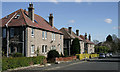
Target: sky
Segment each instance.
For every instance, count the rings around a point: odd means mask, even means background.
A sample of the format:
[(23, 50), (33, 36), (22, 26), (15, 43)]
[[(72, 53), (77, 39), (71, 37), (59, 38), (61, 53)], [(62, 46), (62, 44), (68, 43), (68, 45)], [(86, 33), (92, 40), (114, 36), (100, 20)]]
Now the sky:
[[(49, 19), (48, 17), (50, 13), (53, 13), (54, 19), (54, 25), (57, 29), (61, 29), (62, 27), (69, 28), (67, 27), (72, 27), (72, 29), (75, 33), (77, 28), (78, 30), (79, 28), (80, 33), (78, 33), (84, 35), (86, 31), (87, 34), (91, 34), (93, 40), (105, 41), (105, 37), (106, 39), (107, 35), (112, 34), (110, 35), (114, 34), (118, 35), (118, 27), (119, 29), (118, 24), (118, 2), (33, 2), (35, 10), (35, 14), (36, 14), (41, 16), (48, 21), (49, 21)], [(11, 13), (21, 8), (24, 9), (28, 10), (27, 7), (28, 9), (29, 2), (2, 2), (2, 17), (6, 16)]]

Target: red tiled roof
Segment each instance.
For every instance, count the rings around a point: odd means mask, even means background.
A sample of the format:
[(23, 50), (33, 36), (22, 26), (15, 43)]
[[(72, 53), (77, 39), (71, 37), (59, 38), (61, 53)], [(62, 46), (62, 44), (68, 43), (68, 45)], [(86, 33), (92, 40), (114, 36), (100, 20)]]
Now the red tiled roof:
[(78, 36), (83, 39), (86, 43), (93, 44), (94, 44), (94, 43), (87, 39), (86, 41), (85, 38), (83, 35)]
[(28, 16), (27, 17), (28, 13), (29, 12), (22, 10), (24, 9), (20, 9), (10, 14), (8, 18), (4, 17), (3, 19), (2, 17), (2, 27), (5, 27), (5, 24), (13, 17), (16, 12), (17, 14), (16, 15), (20, 14), (19, 15), (21, 16), (17, 19), (12, 19), (11, 22), (8, 23), (9, 28), (11, 26), (27, 26), (28, 25), (29, 26), (38, 28), (50, 31), (57, 33), (64, 34), (56, 28), (55, 27), (51, 27), (51, 25), (49, 25), (49, 24), (45, 19), (38, 15), (34, 14), (34, 18), (37, 22), (38, 23), (34, 22), (34, 24)]
[(61, 28), (60, 31), (63, 32), (65, 40), (66, 39), (71, 39), (78, 38), (80, 40), (84, 40), (78, 36), (72, 31), (72, 34), (69, 33), (67, 28)]

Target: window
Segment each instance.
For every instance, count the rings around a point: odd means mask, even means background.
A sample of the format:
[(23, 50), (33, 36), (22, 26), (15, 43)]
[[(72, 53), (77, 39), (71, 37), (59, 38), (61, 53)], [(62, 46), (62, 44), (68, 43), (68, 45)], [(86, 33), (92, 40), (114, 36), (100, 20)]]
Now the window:
[(62, 52), (62, 49), (60, 44), (60, 52)]
[(55, 45), (52, 45), (51, 50), (56, 50), (56, 49)]
[(44, 31), (42, 31), (42, 39), (44, 39)]
[(52, 35), (52, 41), (54, 37), (53, 36), (53, 32)]
[(56, 34), (52, 33), (52, 40), (55, 40), (55, 35)]
[(42, 45), (42, 53), (44, 53), (44, 45)]
[(10, 37), (14, 37), (14, 28), (10, 28)]
[(31, 53), (34, 53), (34, 50), (35, 46), (33, 45), (31, 45)]
[(16, 19), (18, 19), (20, 17), (19, 13), (15, 18)]
[(45, 52), (47, 52), (47, 45), (45, 45)]
[(60, 35), (60, 39), (62, 39), (62, 35)]
[(6, 28), (3, 28), (3, 34), (2, 32), (3, 38), (6, 38)]
[(55, 33), (54, 35), (54, 41), (55, 39)]
[(31, 36), (34, 37), (34, 29), (32, 28), (31, 32)]
[(46, 53), (47, 51), (47, 45), (42, 45), (42, 53)]
[(45, 30), (45, 39), (47, 39), (47, 32)]

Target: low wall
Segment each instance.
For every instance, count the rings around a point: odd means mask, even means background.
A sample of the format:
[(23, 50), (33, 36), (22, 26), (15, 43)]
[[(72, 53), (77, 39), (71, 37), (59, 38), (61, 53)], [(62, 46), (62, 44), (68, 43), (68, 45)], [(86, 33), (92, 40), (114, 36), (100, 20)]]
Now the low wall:
[(55, 59), (56, 62), (67, 61), (77, 60), (76, 59), (78, 58), (76, 56), (72, 56), (70, 57), (60, 57)]

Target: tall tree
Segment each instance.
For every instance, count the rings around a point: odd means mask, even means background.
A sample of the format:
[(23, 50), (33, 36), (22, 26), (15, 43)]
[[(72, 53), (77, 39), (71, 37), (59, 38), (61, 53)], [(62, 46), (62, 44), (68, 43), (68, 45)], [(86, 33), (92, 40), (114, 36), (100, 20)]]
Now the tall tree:
[(77, 38), (73, 39), (71, 48), (70, 52), (71, 50), (71, 55), (80, 54), (80, 45), (79, 40), (80, 39)]
[(108, 35), (106, 39), (106, 42), (112, 42), (113, 40), (111, 35)]

